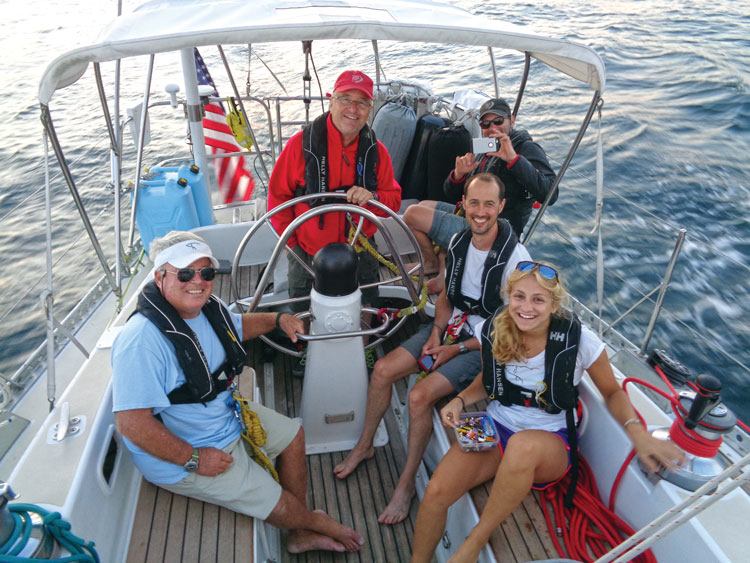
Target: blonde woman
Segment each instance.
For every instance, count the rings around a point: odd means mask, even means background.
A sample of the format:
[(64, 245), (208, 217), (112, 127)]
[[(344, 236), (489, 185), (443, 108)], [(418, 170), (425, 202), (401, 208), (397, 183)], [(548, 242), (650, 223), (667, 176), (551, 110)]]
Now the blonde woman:
[(489, 500), (477, 524), (449, 561), (474, 563), (493, 530), (519, 505), (532, 488), (543, 489), (561, 479), (570, 468), (570, 443), (577, 444), (576, 438), (569, 439), (566, 411), (572, 412), (577, 395), (574, 389), (586, 370), (601, 393), (612, 416), (624, 426), (639, 456), (651, 470), (661, 465), (672, 467), (682, 462), (684, 454), (672, 444), (653, 439), (641, 424), (627, 396), (616, 381), (602, 342), (595, 334), (562, 309), (567, 294), (554, 267), (544, 263), (523, 261), (507, 280), (508, 306), (477, 326), (475, 332), (482, 345), (482, 373), (440, 411), (444, 426), (453, 427), (464, 407), (487, 397), (491, 399), (487, 409), (499, 429), (499, 447), (479, 452), (464, 452), (455, 442), (431, 477), (419, 510), (415, 533), (412, 562), (430, 561), (443, 532), (448, 508), (470, 489), (495, 477)]

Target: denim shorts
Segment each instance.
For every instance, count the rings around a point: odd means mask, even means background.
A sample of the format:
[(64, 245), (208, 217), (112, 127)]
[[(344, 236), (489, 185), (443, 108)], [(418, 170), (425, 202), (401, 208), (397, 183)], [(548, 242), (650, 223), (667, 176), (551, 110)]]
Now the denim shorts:
[[(479, 350), (473, 350), (463, 354), (459, 354), (434, 370), (450, 381), (456, 391), (459, 392), (466, 388), (475, 378), (481, 370), (481, 354)], [(432, 322), (422, 325), (421, 329), (399, 346), (404, 348), (416, 359), (420, 358), (422, 348), (429, 338), (433, 326)], [(470, 336), (463, 333), (458, 341), (469, 340)]]
[(468, 225), (464, 217), (460, 217), (454, 214), (455, 206), (446, 202), (438, 201), (435, 207), (433, 222), (428, 233), (429, 238), (442, 248), (447, 248), (453, 235), (466, 229)]

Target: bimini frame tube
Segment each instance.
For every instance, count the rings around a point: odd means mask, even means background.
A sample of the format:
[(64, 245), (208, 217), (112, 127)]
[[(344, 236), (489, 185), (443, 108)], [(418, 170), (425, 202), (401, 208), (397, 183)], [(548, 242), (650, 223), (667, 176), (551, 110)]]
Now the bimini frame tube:
[[(135, 181), (133, 191), (133, 198), (131, 208), (131, 217), (128, 236), (128, 249), (132, 250), (135, 236), (136, 212), (140, 187), (140, 182), (147, 120), (150, 95), (150, 90), (152, 79), (155, 56), (152, 54), (149, 59), (147, 74), (140, 117), (138, 142), (137, 147)], [(147, 253), (149, 249), (145, 249)]]
[(543, 202), (522, 242), (527, 245), (536, 228), (549, 204), (550, 200), (558, 187), (573, 157), (594, 114), (600, 99), (600, 92), (598, 89), (595, 93), (589, 108), (583, 122), (569, 151), (560, 169), (544, 202)]
[(530, 56), (528, 52), (525, 52), (525, 58), (524, 69), (522, 77), (517, 96), (515, 102), (512, 114), (514, 118), (517, 116), (524, 93), (528, 78), (530, 69)]
[(111, 178), (113, 190), (114, 202), (115, 269), (115, 278), (118, 288), (122, 288), (122, 267), (123, 261), (121, 257), (121, 220), (120, 201), (121, 179), (121, 155), (119, 141), (120, 134), (119, 121), (119, 103), (118, 93), (119, 85), (120, 63), (118, 59), (115, 70), (115, 90), (114, 107), (115, 115), (114, 126), (109, 110), (103, 83), (100, 64), (95, 62), (93, 66), (98, 93), (107, 130), (110, 140), (110, 150)]
[(111, 289), (118, 298), (121, 296), (120, 291), (110, 269), (103, 251), (94, 231), (68, 166), (54, 128), (48, 106), (44, 104), (40, 104), (41, 110), (41, 120), (48, 135), (62, 172), (79, 213), (85, 229), (106, 276)]
[(494, 55), (493, 48), (489, 46), (487, 48), (491, 66), (493, 77), (493, 85), (496, 98), (500, 97), (499, 92), (499, 86), (497, 72)]

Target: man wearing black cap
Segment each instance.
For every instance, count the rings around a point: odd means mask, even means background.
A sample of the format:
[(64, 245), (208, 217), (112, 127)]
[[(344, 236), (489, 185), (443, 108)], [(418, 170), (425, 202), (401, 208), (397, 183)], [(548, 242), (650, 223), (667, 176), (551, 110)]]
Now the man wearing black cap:
[[(487, 172), (494, 174), (500, 178), (505, 187), (506, 203), (500, 217), (508, 220), (519, 238), (530, 216), (535, 201), (543, 202), (551, 189), (555, 175), (541, 146), (535, 142), (526, 130), (514, 129), (515, 119), (507, 103), (502, 98), (494, 98), (486, 101), (480, 108), (480, 125), (484, 137), (498, 139), (498, 151), (481, 154), (469, 153), (456, 157), (455, 167), (443, 184), (447, 201), (458, 202), (464, 194), (464, 184), (468, 178), (478, 173)], [(445, 202), (423, 201), (406, 209), (404, 219), (414, 232), (423, 250), (425, 273), (436, 273), (444, 267), (432, 251), (432, 241), (442, 248), (447, 247), (451, 237), (456, 233), (466, 228), (466, 220), (454, 214), (454, 205)], [(443, 275), (438, 275), (428, 286), (431, 292), (439, 292)], [(556, 190), (549, 203), (554, 203), (558, 195)]]

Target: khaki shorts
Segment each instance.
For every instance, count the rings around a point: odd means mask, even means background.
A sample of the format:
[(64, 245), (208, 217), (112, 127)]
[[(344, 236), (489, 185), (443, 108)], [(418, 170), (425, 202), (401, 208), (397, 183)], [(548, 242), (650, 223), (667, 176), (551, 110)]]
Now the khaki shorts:
[[(174, 493), (213, 503), (256, 518), (266, 519), (279, 501), (282, 489), (269, 473), (253, 460), (247, 442), (241, 437), (222, 449), (235, 459), (227, 471), (215, 477), (202, 476), (192, 472), (177, 483), (168, 485), (160, 484), (159, 486)], [(263, 427), (267, 433), (267, 440), (262, 449), (272, 461), (292, 442), (300, 428), (299, 422), (256, 403), (250, 402), (251, 408), (258, 414)]]

